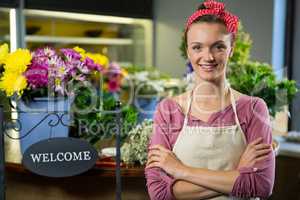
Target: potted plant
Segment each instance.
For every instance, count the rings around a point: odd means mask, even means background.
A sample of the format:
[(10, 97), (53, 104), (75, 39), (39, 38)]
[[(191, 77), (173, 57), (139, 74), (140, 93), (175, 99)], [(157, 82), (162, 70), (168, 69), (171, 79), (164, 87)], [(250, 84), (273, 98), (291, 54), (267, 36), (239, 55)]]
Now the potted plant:
[(115, 108), (117, 101), (120, 101), (120, 91), (125, 77), (127, 77), (127, 71), (115, 62), (110, 62), (104, 69), (101, 74), (94, 76), (92, 80), (97, 87), (95, 92), (93, 88), (82, 86), (77, 90), (71, 110), (74, 116), (72, 127), (71, 136), (76, 137), (83, 138), (91, 144), (100, 152), (104, 148), (109, 147), (113, 147), (115, 144), (116, 126), (121, 125), (121, 143), (123, 143), (128, 133), (137, 121), (137, 112), (134, 107), (124, 102), (121, 106), (120, 120), (120, 124), (116, 124), (116, 115)]
[(296, 83), (296, 81), (285, 78), (281, 80), (277, 79), (271, 65), (267, 63), (263, 63), (251, 60), (250, 57), (250, 53), (252, 42), (249, 34), (245, 33), (241, 26), (236, 43), (236, 47), (233, 56), (230, 61), (228, 70), (228, 74), (229, 80), (233, 88), (243, 93), (262, 98), (266, 103), (269, 109), (270, 116), (274, 118), (277, 113), (284, 110), (284, 107), (291, 103), (298, 90)]
[(21, 146), (22, 154), (32, 144), (44, 139), (51, 137), (67, 137), (69, 129), (68, 127), (70, 119), (69, 111), (72, 100), (74, 96), (74, 92), (78, 84), (83, 85), (89, 85), (91, 76), (102, 72), (105, 66), (105, 58), (101, 60), (93, 59), (93, 54), (86, 53), (81, 48), (67, 49), (62, 49), (56, 50), (49, 47), (37, 49), (31, 53), (28, 49), (19, 49), (14, 52), (8, 53), (2, 60), (3, 69), (0, 78), (0, 90), (4, 91), (8, 97), (17, 99), (17, 107), (21, 128), (20, 132)]

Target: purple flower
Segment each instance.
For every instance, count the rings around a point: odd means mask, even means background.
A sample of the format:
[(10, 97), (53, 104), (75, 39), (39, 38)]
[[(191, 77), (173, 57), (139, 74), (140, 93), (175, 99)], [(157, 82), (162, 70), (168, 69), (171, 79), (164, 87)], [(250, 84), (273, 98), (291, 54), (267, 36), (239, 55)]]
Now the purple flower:
[(54, 57), (49, 60), (49, 79), (54, 79), (58, 77), (60, 78), (64, 76), (65, 74), (65, 62), (58, 56)]
[(81, 82), (85, 81), (85, 76), (81, 74), (82, 75), (79, 75), (73, 78), (76, 80)]
[(88, 57), (86, 57), (84, 61), (84, 64), (91, 70), (95, 70), (100, 72), (104, 69), (103, 68), (101, 65), (97, 64), (91, 59)]
[(123, 74), (122, 73), (121, 68), (119, 64), (115, 62), (111, 62), (113, 63), (110, 63), (108, 68), (105, 73), (109, 78), (110, 79), (116, 78), (120, 76), (119, 75)]
[(90, 73), (90, 69), (82, 62), (79, 60), (71, 59), (67, 61), (65, 61), (65, 66), (66, 74), (71, 77), (73, 77), (77, 75), (78, 73), (83, 74), (88, 74)]
[(94, 60), (89, 57), (85, 57), (84, 61), (80, 53), (76, 52), (74, 49), (66, 48), (58, 50), (58, 54), (54, 48), (48, 47), (43, 48), (39, 48), (32, 52), (32, 58), (31, 63), (24, 75), (26, 78), (30, 89), (36, 89), (44, 87), (48, 87), (57, 93), (61, 95), (68, 95), (75, 92), (67, 90), (71, 89), (66, 87), (79, 82), (83, 82), (89, 80), (93, 78), (94, 72), (98, 71), (108, 80), (107, 85), (110, 92), (117, 92), (120, 88), (122, 73), (121, 67), (115, 62), (111, 63), (107, 69), (106, 69), (100, 64), (95, 63)]
[(50, 58), (56, 55), (56, 52), (54, 48), (50, 47), (46, 47), (44, 48), (40, 48), (36, 49), (33, 53), (33, 57), (35, 58), (38, 57), (45, 57)]
[(62, 48), (64, 49), (60, 49), (60, 53), (61, 51), (65, 57), (69, 60), (76, 59), (76, 60), (80, 60), (81, 59), (81, 55), (79, 53), (72, 49), (66, 48)]
[(80, 69), (80, 73), (81, 72), (84, 74), (89, 74), (91, 70), (87, 67), (89, 66), (83, 65), (82, 65)]
[(48, 65), (45, 63), (41, 63), (35, 62), (33, 61), (29, 68), (25, 73), (25, 76), (30, 87), (34, 89), (36, 88), (47, 87), (48, 83)]
[(65, 76), (70, 77), (74, 77), (76, 75), (78, 68), (79, 64), (80, 66), (82, 62), (81, 62), (78, 60), (71, 60), (64, 62), (64, 64)]
[(49, 83), (50, 88), (51, 88), (56, 92), (62, 95), (64, 95), (65, 94), (64, 87), (70, 79), (69, 74), (69, 70), (67, 64), (62, 58), (58, 56), (53, 56), (49, 61), (49, 73), (48, 77)]

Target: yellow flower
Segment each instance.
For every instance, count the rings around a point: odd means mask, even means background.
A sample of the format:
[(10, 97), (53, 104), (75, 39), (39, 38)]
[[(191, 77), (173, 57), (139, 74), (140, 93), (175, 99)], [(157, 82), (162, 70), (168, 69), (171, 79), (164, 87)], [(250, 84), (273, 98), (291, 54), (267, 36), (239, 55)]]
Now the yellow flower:
[(77, 46), (72, 49), (74, 50), (80, 54), (85, 54), (85, 50)]
[(7, 44), (6, 43), (0, 46), (0, 65), (4, 63), (7, 57), (9, 52), (9, 48)]
[(4, 63), (5, 65), (4, 67), (5, 71), (13, 73), (22, 74), (27, 68), (27, 67), (31, 62), (32, 57), (29, 50), (25, 49), (18, 49), (14, 52), (9, 54), (6, 59)]
[(83, 61), (88, 57), (93, 60), (96, 64), (100, 64), (101, 65), (105, 68), (107, 68), (109, 63), (109, 61), (108, 57), (105, 56), (101, 54), (90, 53), (85, 51), (85, 50), (77, 46), (72, 49), (74, 50), (82, 56), (81, 61)]
[(65, 70), (65, 68), (64, 67), (60, 67), (59, 69), (59, 73), (62, 74), (64, 74)]
[(57, 86), (61, 84), (61, 80), (59, 79), (55, 79), (55, 85)]
[(27, 82), (26, 78), (22, 75), (13, 73), (9, 73), (5, 72), (0, 81), (0, 90), (6, 91), (5, 92), (7, 96), (11, 96), (15, 93), (17, 93), (19, 96), (22, 95), (23, 91), (27, 86)]
[(74, 50), (81, 55), (81, 62), (82, 60), (83, 62), (86, 57), (85, 53), (86, 55), (86, 51), (83, 49), (77, 46), (72, 49)]
[(86, 53), (85, 55), (91, 59), (97, 64), (99, 64), (106, 68), (107, 68), (109, 63), (109, 59), (105, 56), (100, 54)]
[(99, 81), (101, 77), (101, 73), (97, 71), (93, 71), (95, 72), (92, 72), (91, 77), (94, 81), (95, 80)]
[(103, 85), (103, 89), (104, 91), (108, 91), (108, 83), (104, 83)]
[(122, 68), (121, 71), (121, 73), (123, 76), (124, 77), (128, 76), (128, 71), (126, 69)]

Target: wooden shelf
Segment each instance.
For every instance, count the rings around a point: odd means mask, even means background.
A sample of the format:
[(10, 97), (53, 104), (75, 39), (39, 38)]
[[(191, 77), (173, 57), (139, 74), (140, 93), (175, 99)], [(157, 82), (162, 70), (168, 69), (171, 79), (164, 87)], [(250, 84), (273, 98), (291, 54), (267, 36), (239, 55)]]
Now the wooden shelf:
[[(117, 46), (131, 45), (133, 44), (133, 40), (128, 38), (105, 38), (79, 37), (70, 37), (50, 36), (46, 36), (32, 35), (28, 35), (24, 38), (26, 42), (37, 43), (59, 43), (64, 44), (68, 43), (75, 44), (80, 44), (107, 45), (119, 45)], [(9, 40), (9, 36), (7, 34), (5, 37), (4, 35), (4, 40)]]

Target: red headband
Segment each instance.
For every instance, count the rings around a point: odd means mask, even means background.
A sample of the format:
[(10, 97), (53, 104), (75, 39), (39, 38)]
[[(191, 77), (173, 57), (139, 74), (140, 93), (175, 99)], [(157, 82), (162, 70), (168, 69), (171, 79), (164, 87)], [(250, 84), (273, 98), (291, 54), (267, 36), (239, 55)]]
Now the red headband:
[(238, 17), (226, 11), (225, 12), (225, 8), (224, 3), (213, 1), (215, 0), (208, 0), (203, 3), (206, 9), (202, 9), (195, 12), (190, 16), (186, 24), (186, 26), (185, 30), (186, 32), (191, 25), (191, 24), (200, 17), (206, 15), (213, 15), (217, 16), (223, 20), (226, 26), (227, 31), (231, 33), (235, 36), (237, 32), (238, 28)]

